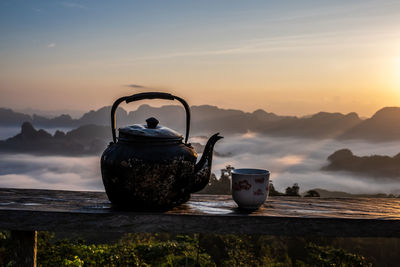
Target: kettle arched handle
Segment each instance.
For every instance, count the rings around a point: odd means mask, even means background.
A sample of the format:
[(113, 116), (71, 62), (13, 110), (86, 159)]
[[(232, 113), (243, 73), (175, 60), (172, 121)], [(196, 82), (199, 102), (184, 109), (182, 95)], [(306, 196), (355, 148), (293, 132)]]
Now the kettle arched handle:
[(129, 96), (122, 97), (116, 100), (112, 106), (111, 111), (111, 126), (112, 132), (113, 142), (116, 143), (116, 112), (118, 105), (124, 101), (128, 103), (135, 101), (146, 99), (154, 99), (177, 100), (182, 103), (185, 109), (186, 113), (186, 128), (185, 143), (187, 143), (189, 135), (190, 127), (190, 121), (191, 115), (189, 106), (185, 100), (181, 98), (168, 93), (158, 92), (148, 92), (136, 94)]

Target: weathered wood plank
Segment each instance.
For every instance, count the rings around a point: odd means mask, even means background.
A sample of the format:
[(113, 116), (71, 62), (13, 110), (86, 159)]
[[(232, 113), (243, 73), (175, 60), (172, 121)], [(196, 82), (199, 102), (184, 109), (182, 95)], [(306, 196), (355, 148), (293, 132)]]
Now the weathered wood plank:
[(103, 192), (84, 192), (41, 190), (0, 189), (0, 229), (17, 230), (81, 231), (92, 232), (161, 232), (184, 233), (229, 233), (285, 235), (320, 236), (387, 237), (400, 237), (400, 200), (396, 199), (321, 199), (280, 197), (269, 199), (261, 209), (251, 213), (245, 213), (237, 209), (235, 204), (230, 196), (196, 195), (187, 203), (167, 212), (126, 212), (113, 209)]
[(37, 231), (11, 231), (11, 237), (13, 245), (13, 260), (14, 262), (13, 266), (20, 267), (36, 267), (37, 261), (36, 263), (37, 245)]
[[(0, 225), (1, 229), (62, 231), (95, 232), (159, 232), (182, 233), (223, 233), (281, 235), (290, 236), (294, 235), (301, 236), (331, 236), (354, 237), (400, 237), (400, 220), (348, 219), (316, 218), (275, 217), (255, 216), (231, 216), (187, 215), (151, 214), (127, 214), (122, 213), (108, 214), (94, 213), (90, 214), (64, 213), (55, 212), (15, 211), (8, 213), (0, 212), (0, 218), (9, 217), (7, 221), (2, 221)], [(33, 217), (37, 220), (28, 219)]]

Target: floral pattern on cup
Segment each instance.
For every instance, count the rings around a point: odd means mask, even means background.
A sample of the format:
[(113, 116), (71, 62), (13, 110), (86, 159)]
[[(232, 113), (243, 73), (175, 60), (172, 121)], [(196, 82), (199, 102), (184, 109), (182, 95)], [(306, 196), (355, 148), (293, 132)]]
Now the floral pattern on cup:
[(242, 180), (244, 181), (240, 181), (233, 183), (232, 188), (234, 190), (238, 191), (245, 190), (249, 190), (251, 188), (251, 184), (246, 180)]

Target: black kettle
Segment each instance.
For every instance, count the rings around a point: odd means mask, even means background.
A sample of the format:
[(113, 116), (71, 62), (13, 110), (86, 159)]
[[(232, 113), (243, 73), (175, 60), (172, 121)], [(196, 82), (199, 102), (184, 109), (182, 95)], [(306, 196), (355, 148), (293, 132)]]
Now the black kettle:
[[(111, 109), (111, 127), (113, 140), (102, 154), (101, 161), (101, 170), (103, 182), (108, 197), (114, 206), (126, 209), (137, 210), (161, 210), (168, 209), (185, 202), (190, 199), (190, 194), (201, 190), (208, 184), (211, 172), (211, 168), (214, 144), (222, 137), (215, 133), (208, 141), (200, 159), (196, 165), (197, 154), (188, 141), (190, 126), (190, 109), (186, 101), (181, 98), (168, 93), (154, 92), (147, 92), (119, 98), (114, 103)], [(144, 125), (137, 124), (119, 129), (119, 136), (116, 138), (116, 125), (115, 115), (118, 105), (124, 101), (128, 103), (144, 99), (155, 99), (178, 100), (184, 106), (186, 113), (186, 126), (185, 143), (182, 135), (175, 131), (159, 124), (156, 118), (149, 118)]]

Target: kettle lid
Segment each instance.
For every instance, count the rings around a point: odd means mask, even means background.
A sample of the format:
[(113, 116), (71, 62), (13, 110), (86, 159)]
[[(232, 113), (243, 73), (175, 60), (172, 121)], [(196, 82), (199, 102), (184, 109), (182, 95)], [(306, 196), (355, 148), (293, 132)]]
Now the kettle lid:
[(138, 140), (143, 141), (143, 139), (149, 140), (172, 141), (180, 141), (184, 138), (181, 134), (167, 127), (158, 124), (159, 122), (156, 118), (152, 117), (146, 120), (147, 125), (141, 124), (135, 124), (127, 127), (119, 128), (119, 140), (124, 141), (133, 141)]

